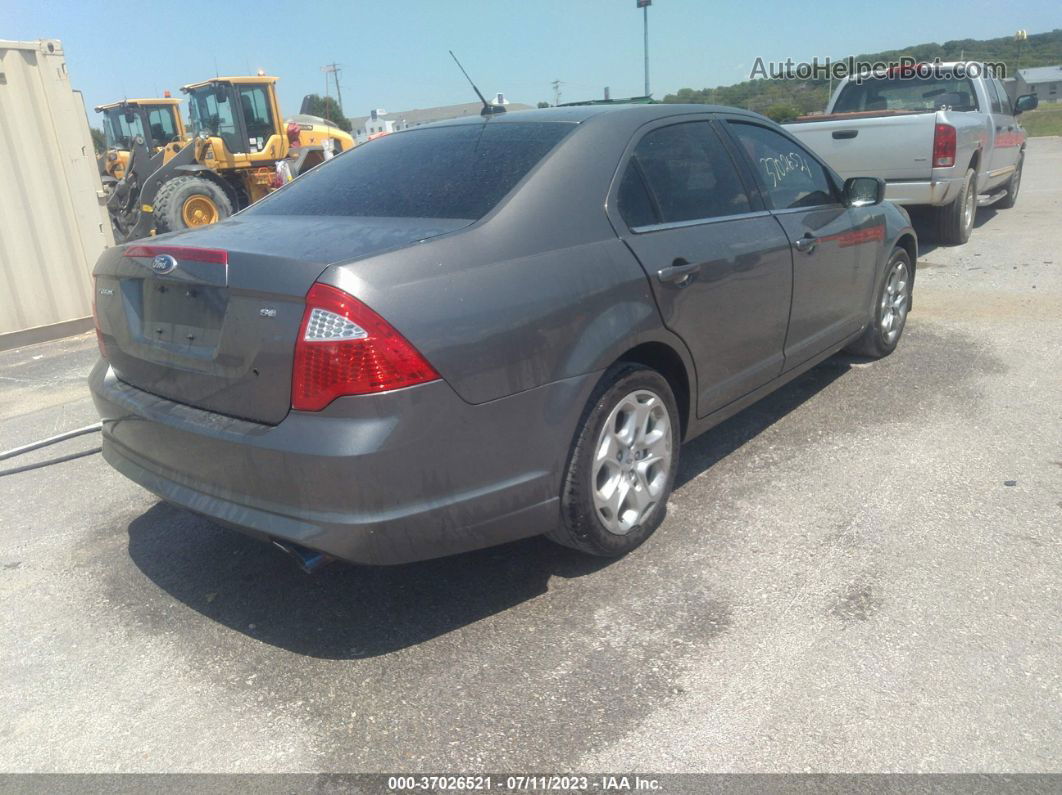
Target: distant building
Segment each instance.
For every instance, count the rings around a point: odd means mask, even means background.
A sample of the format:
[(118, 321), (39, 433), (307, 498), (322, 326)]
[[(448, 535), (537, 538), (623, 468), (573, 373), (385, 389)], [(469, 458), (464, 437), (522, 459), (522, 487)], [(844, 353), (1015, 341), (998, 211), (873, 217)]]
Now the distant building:
[[(382, 133), (390, 133), (440, 121), (471, 116), (478, 116), (483, 107), (481, 102), (461, 104), (395, 112), (389, 112), (382, 109), (374, 109), (367, 117), (350, 117), (354, 135), (359, 142), (365, 142), (370, 136)], [(532, 109), (529, 105), (508, 102), (502, 94), (498, 94), (490, 100), (496, 104), (502, 104), (511, 111)]]
[(1017, 79), (1017, 94), (1035, 94), (1041, 103), (1062, 101), (1062, 65), (1039, 67), (1018, 70)]

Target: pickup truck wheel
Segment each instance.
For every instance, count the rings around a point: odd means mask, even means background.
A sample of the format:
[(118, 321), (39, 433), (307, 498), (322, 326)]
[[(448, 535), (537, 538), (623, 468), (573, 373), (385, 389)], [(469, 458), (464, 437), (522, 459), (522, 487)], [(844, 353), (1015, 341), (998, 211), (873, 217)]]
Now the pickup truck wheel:
[(561, 516), (557, 526), (546, 535), (553, 541), (597, 556), (618, 557), (628, 553), (648, 538), (662, 522), (677, 470), (679, 450), (679, 417), (675, 398), (667, 380), (654, 370), (632, 363), (620, 363), (609, 370), (591, 396), (569, 456), (561, 496)]
[(970, 168), (966, 173), (962, 188), (957, 198), (951, 204), (938, 208), (936, 219), (936, 229), (937, 237), (943, 244), (963, 244), (967, 242), (971, 233), (976, 212), (976, 203), (977, 199), (975, 181), (976, 175), (974, 169)]
[(872, 358), (881, 358), (893, 352), (899, 342), (911, 304), (913, 271), (909, 254), (900, 246), (892, 251), (875, 295), (874, 311), (872, 321), (860, 338), (845, 350), (851, 353)]
[(1003, 198), (998, 201), (997, 206), (1002, 209), (1009, 209), (1015, 206), (1020, 186), (1024, 157), (1023, 153), (1019, 160), (1015, 171), (1008, 183), (1006, 187), (1007, 193)]

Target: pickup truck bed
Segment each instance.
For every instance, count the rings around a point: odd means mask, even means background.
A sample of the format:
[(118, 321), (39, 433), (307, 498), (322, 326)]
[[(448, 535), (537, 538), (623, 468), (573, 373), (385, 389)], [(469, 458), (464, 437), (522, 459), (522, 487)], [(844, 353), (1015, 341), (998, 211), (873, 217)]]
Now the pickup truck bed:
[[(945, 75), (928, 77), (894, 77), (865, 80), (861, 84), (842, 81), (824, 115), (802, 117), (785, 128), (829, 163), (842, 177), (871, 176), (886, 179), (886, 198), (904, 205), (928, 205), (936, 208), (939, 238), (951, 243), (964, 243), (971, 232), (975, 207), (1004, 199), (1004, 207), (1013, 203), (1019, 185), (1025, 138), (1009, 99), (997, 78), (982, 76)], [(954, 70), (959, 64), (941, 65)]]

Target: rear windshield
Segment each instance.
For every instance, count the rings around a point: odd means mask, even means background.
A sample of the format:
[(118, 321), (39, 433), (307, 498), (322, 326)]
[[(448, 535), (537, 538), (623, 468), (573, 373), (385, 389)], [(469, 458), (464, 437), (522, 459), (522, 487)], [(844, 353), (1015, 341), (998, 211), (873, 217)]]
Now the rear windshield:
[(932, 111), (945, 107), (959, 111), (977, 110), (976, 97), (970, 79), (942, 75), (923, 78), (887, 78), (871, 79), (859, 84), (849, 83), (842, 90), (832, 112), (838, 113), (881, 110)]
[(247, 214), (382, 217), (410, 217), (478, 220), (493, 208), (575, 125), (567, 123), (486, 122), (415, 130), (384, 136), (353, 149), (321, 166), (250, 208)]

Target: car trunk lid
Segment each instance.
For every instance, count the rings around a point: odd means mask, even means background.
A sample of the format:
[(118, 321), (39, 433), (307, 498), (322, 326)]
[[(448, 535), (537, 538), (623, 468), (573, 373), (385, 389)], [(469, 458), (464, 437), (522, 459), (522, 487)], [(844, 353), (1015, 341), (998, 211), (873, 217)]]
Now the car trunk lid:
[(451, 231), (469, 222), (430, 219), (325, 218), (266, 216), (234, 219), (209, 228), (142, 241), (106, 252), (95, 268), (96, 312), (102, 347), (118, 379), (167, 399), (223, 414), (269, 424), (279, 423), (290, 411), (292, 362), (307, 292), (328, 264), (376, 254)]

